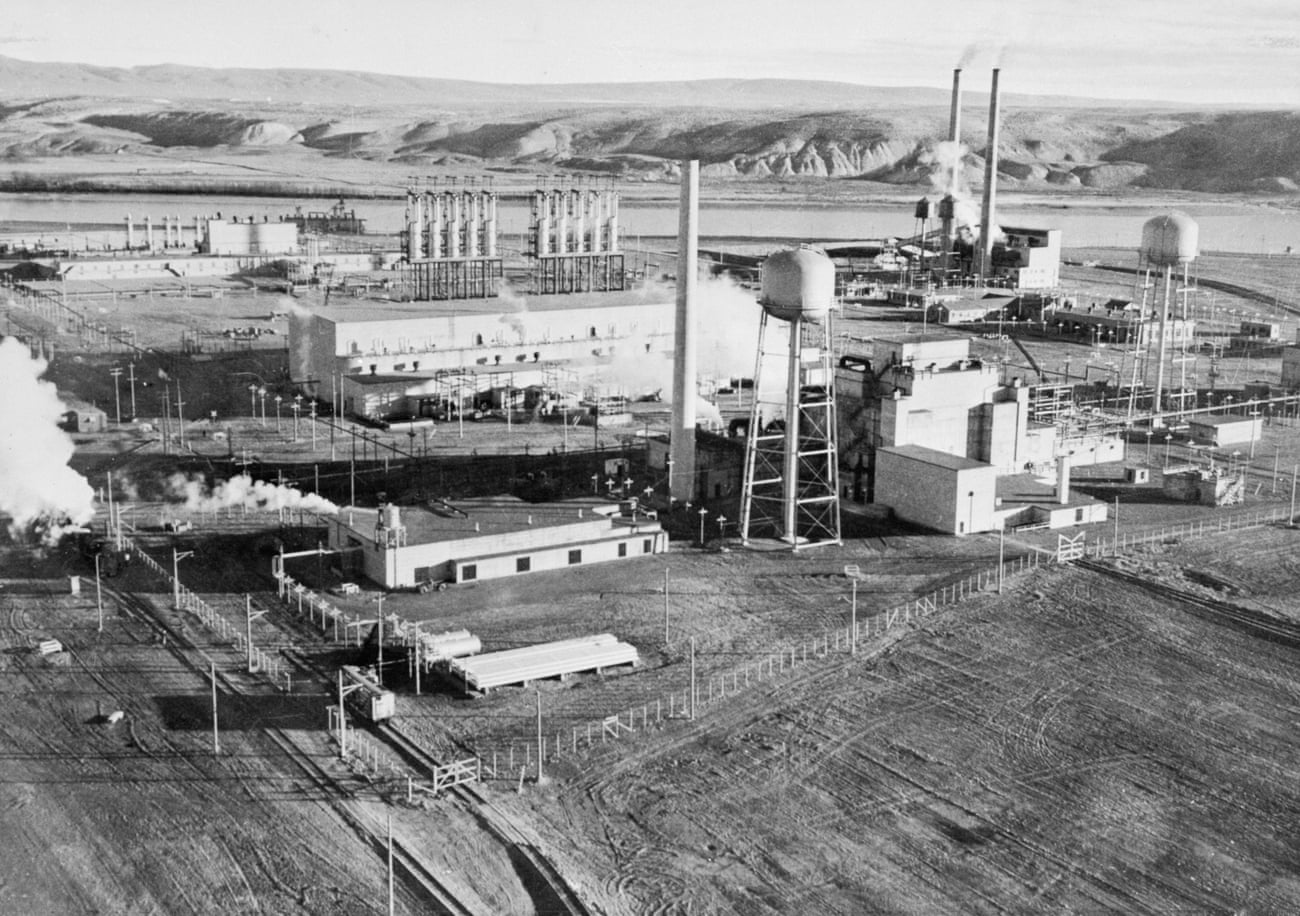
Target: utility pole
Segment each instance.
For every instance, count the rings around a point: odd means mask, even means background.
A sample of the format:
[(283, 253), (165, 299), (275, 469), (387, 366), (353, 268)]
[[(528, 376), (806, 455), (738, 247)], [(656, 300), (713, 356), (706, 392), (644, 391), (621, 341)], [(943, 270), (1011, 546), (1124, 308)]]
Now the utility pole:
[(1004, 576), (1004, 553), (1005, 527), (999, 529), (999, 558), (997, 588), (998, 594), (1002, 594), (1003, 590)]
[(217, 689), (217, 682), (215, 662), (211, 662), (210, 667), (212, 714), (213, 742), (213, 752), (215, 756), (220, 754), (218, 726)]
[(116, 421), (120, 426), (121, 420), (120, 389), (119, 383), (122, 372), (121, 368), (115, 367), (109, 371), (114, 380), (115, 405), (116, 411)]
[(1119, 535), (1119, 498), (1117, 494), (1115, 498), (1114, 523), (1114, 539), (1116, 550), (1118, 549)]
[(181, 599), (178, 569), (179, 560), (187, 558), (193, 555), (193, 551), (178, 551), (173, 547), (173, 572), (174, 594), (174, 607), (176, 611), (181, 611)]
[(128, 371), (129, 377), (131, 416), (133, 420), (137, 416), (134, 370), (134, 361), (130, 362)]
[(690, 707), (689, 717), (691, 721), (695, 721), (696, 711), (696, 672), (695, 649), (695, 638), (691, 636), (690, 643), (690, 689), (689, 693)]
[(1297, 479), (1300, 478), (1300, 465), (1296, 465), (1293, 471), (1293, 480), (1290, 504), (1290, 513), (1288, 519), (1288, 524), (1293, 526), (1296, 512), (1296, 503)]
[(543, 745), (541, 703), (540, 689), (536, 689), (536, 722), (537, 744), (537, 768), (536, 781), (539, 786), (544, 780), (543, 772)]
[(254, 654), (252, 634), (252, 625), (253, 621), (265, 615), (266, 611), (264, 610), (253, 613), (251, 606), (251, 595), (246, 594), (246, 644), (247, 670), (250, 674), (254, 672)]
[(98, 618), (98, 632), (103, 633), (103, 610), (101, 590), (100, 567), (100, 555), (96, 554), (94, 559), (95, 563), (95, 573), (96, 595)]
[(183, 415), (183, 403), (181, 395), (180, 381), (178, 377), (177, 382), (177, 399), (176, 403), (177, 409), (178, 431), (180, 448), (184, 449), (185, 445), (185, 431)]
[(663, 588), (664, 600), (664, 639), (665, 651), (669, 648), (670, 643), (669, 634), (669, 570), (665, 567), (664, 574), (664, 584)]
[(394, 867), (392, 821), (391, 812), (387, 817), (387, 871), (388, 907), (388, 916), (394, 916), (395, 912), (394, 881)]
[(855, 577), (851, 583), (851, 629), (850, 650), (852, 655), (856, 655), (857, 649), (857, 641), (858, 633), (856, 621), (857, 601), (857, 580)]
[(415, 678), (415, 687), (417, 696), (421, 695), (421, 647), (420, 628), (421, 622), (417, 621), (414, 626)]
[(377, 599), (378, 605), (378, 624), (377, 653), (376, 676), (378, 684), (382, 687), (383, 646), (384, 637), (383, 626), (383, 619), (382, 608), (384, 596), (381, 592)]

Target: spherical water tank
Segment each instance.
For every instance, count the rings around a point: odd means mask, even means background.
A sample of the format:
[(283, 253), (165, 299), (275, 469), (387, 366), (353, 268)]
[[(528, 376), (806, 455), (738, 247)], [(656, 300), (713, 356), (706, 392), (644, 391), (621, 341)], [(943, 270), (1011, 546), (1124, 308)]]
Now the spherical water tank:
[(1190, 217), (1178, 210), (1149, 220), (1143, 226), (1141, 255), (1152, 264), (1162, 266), (1186, 264), (1198, 255), (1199, 225)]
[(834, 304), (835, 272), (833, 261), (822, 252), (807, 246), (796, 249), (783, 250), (770, 255), (763, 264), (760, 305), (772, 316), (787, 321), (798, 319), (820, 321)]

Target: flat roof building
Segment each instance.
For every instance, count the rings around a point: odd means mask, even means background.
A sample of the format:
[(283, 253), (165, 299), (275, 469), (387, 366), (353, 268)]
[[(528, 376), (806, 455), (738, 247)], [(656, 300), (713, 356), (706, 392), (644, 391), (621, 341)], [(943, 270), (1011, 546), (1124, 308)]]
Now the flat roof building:
[(619, 503), (590, 500), (561, 503), (533, 504), (511, 496), (400, 508), (391, 504), (375, 509), (348, 508), (327, 519), (330, 548), (342, 551), (344, 570), (363, 575), (386, 589), (412, 588), (429, 583), (459, 583), (645, 556), (666, 551), (668, 538), (653, 513), (645, 513), (632, 499)]

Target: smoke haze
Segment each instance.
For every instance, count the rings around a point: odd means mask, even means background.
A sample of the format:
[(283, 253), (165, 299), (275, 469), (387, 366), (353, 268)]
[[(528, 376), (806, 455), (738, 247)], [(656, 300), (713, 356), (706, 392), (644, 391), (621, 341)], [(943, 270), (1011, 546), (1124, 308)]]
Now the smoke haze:
[(43, 541), (52, 545), (70, 528), (90, 523), (94, 514), (94, 491), (86, 479), (67, 465), (75, 449), (71, 437), (58, 426), (68, 407), (59, 400), (55, 385), (41, 378), (47, 366), (44, 360), (33, 360), (26, 345), (12, 337), (0, 341), (0, 420), (0, 512), (11, 517), (10, 530), (16, 535), (34, 526), (42, 531)]
[(177, 473), (168, 478), (166, 490), (169, 498), (184, 503), (186, 509), (195, 512), (210, 512), (230, 508), (244, 508), (252, 510), (273, 511), (281, 509), (302, 510), (334, 515), (340, 510), (337, 505), (315, 494), (305, 494), (296, 489), (257, 480), (246, 474), (238, 475), (209, 488), (202, 479)]

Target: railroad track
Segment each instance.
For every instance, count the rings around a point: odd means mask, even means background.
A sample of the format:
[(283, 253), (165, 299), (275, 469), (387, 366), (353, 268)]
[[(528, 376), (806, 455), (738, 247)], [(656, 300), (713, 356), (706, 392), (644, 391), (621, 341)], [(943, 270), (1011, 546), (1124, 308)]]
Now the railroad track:
[[(474, 911), (466, 905), (415, 855), (401, 842), (395, 839), (392, 844), (394, 871), (423, 906), (432, 907), (430, 911), (445, 916), (474, 916)], [(266, 729), (265, 733), (330, 801), (345, 801), (352, 797), (320, 765), (317, 761), (300, 749), (289, 735), (278, 729)], [(366, 824), (344, 805), (332, 805), (333, 809), (350, 829), (369, 844), (382, 856), (387, 856), (388, 840)]]
[(1094, 560), (1078, 560), (1075, 565), (1139, 587), (1149, 592), (1172, 600), (1191, 613), (1210, 621), (1227, 625), (1261, 639), (1300, 650), (1300, 624), (1270, 616), (1261, 612), (1223, 601), (1198, 595), (1119, 570)]
[[(263, 732), (331, 803), (331, 808), (359, 837), (383, 856), (387, 856), (388, 840), (339, 803), (351, 799), (354, 795), (325, 770), (282, 729), (266, 728)], [(432, 912), (445, 916), (473, 916), (474, 911), (459, 900), (415, 854), (395, 839), (393, 845), (394, 868), (412, 894)], [(191, 651), (206, 659), (206, 654), (156, 610), (133, 593), (112, 589), (111, 593), (128, 615), (143, 623), (156, 633), (169, 635), (168, 650), (197, 676), (206, 679), (211, 671), (190, 657)], [(301, 670), (329, 679), (321, 668), (297, 652), (284, 652), (285, 656)], [(228, 692), (241, 695), (251, 694), (218, 669), (217, 676)]]

